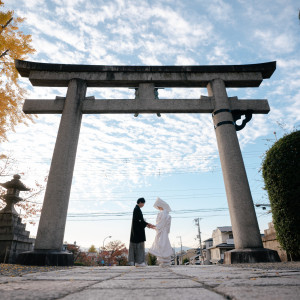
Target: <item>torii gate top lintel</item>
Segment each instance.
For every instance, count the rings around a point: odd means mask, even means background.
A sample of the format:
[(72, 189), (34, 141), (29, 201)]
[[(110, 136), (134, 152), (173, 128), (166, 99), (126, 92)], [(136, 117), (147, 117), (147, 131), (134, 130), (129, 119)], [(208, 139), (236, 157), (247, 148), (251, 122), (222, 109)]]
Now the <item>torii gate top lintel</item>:
[(210, 65), (202, 66), (198, 65), (190, 66), (131, 66), (97, 65), (59, 64), (29, 62), (28, 61), (16, 60), (15, 64), (18, 71), (22, 77), (28, 77), (34, 86), (48, 86), (57, 87), (68, 86), (70, 79), (75, 78), (85, 80), (88, 87), (137, 87), (139, 83), (155, 83), (155, 87), (206, 87), (209, 81), (215, 78), (219, 78), (223, 80), (226, 87), (258, 87), (263, 79), (270, 78), (276, 68), (276, 61), (257, 64), (235, 65)]

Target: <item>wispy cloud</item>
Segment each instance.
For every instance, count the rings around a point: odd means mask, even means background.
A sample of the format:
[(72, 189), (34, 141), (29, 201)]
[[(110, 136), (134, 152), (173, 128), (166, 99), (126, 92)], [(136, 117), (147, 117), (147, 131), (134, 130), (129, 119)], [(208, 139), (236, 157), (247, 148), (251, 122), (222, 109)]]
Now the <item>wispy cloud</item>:
[(278, 35), (278, 33), (274, 31), (256, 30), (254, 34), (254, 37), (259, 39), (260, 42), (263, 47), (264, 48), (268, 51), (272, 53), (278, 54), (281, 53), (281, 54), (290, 53), (294, 51), (296, 44), (294, 40), (293, 41), (293, 36), (292, 34), (282, 33)]

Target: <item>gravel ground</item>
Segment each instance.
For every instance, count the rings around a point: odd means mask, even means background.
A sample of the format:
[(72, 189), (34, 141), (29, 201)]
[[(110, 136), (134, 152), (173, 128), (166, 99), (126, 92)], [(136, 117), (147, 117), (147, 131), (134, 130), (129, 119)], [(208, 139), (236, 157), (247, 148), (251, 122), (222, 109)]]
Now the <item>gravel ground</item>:
[(43, 267), (35, 266), (28, 266), (13, 264), (0, 264), (0, 276), (20, 277), (25, 274), (31, 273), (42, 272), (47, 272), (51, 271), (69, 269), (73, 267), (61, 267), (47, 266)]
[(272, 269), (279, 270), (283, 270), (287, 269), (294, 270), (300, 270), (300, 261), (296, 261), (298, 262), (288, 262), (268, 263), (261, 263), (243, 264), (223, 265), (220, 266), (228, 267), (232, 267), (249, 268), (261, 269), (272, 270)]

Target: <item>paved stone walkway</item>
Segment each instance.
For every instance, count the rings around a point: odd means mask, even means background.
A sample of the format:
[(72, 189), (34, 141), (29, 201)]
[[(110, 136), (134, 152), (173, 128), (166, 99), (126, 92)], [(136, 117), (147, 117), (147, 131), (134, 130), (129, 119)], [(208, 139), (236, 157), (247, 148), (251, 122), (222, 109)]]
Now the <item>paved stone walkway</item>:
[(71, 269), (59, 270), (22, 275), (18, 277), (0, 276), (0, 299), (11, 299), (15, 300), (22, 299), (63, 299), (67, 300), (80, 299), (112, 299), (157, 299), (178, 299), (182, 300), (189, 299), (283, 299), (300, 299), (300, 268), (281, 268), (279, 263), (277, 268), (261, 268), (257, 266), (234, 267), (216, 266), (173, 266), (169, 268), (162, 268), (154, 266), (145, 268), (125, 267), (76, 267)]

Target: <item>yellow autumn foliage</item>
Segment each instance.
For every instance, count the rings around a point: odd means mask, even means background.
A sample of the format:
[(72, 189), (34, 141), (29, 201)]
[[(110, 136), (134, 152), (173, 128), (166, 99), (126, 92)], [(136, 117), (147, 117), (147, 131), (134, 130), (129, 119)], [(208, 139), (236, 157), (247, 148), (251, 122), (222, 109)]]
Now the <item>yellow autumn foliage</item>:
[(19, 24), (25, 20), (19, 17), (14, 17), (14, 11), (4, 11), (4, 2), (0, 0), (0, 143), (7, 140), (6, 131), (13, 130), (18, 123), (26, 123), (27, 120), (32, 120), (32, 116), (26, 115), (22, 112), (22, 107), (25, 94), (25, 89), (21, 87), (18, 81), (18, 73), (14, 64), (14, 59), (25, 59), (28, 54), (34, 53), (35, 50), (31, 47), (31, 35), (24, 34), (19, 28)]

